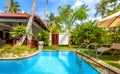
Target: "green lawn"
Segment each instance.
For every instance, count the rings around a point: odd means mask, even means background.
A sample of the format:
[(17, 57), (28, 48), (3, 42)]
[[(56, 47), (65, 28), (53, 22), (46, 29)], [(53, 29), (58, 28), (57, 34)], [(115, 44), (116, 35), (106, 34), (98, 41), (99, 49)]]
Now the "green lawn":
[(0, 58), (6, 58), (19, 57), (23, 57), (31, 54), (37, 51), (39, 50), (35, 48), (33, 49), (27, 48), (29, 47), (24, 45), (20, 46), (16, 46), (13, 50), (12, 47), (14, 46), (10, 45), (6, 45), (2, 47), (0, 47)]
[[(117, 62), (120, 61), (120, 52), (117, 52), (117, 54), (113, 56), (110, 55), (112, 54), (105, 54), (98, 57), (101, 61), (102, 60), (107, 63), (119, 69), (120, 69), (120, 63)], [(73, 50), (77, 49), (77, 46), (68, 47), (66, 46), (44, 46), (44, 50)], [(91, 49), (90, 50), (90, 55), (94, 57), (95, 57), (95, 50)], [(79, 49), (82, 51), (84, 49)], [(88, 51), (84, 52), (87, 53), (88, 53)]]
[(44, 50), (75, 50), (76, 48), (76, 46), (69, 47), (67, 46), (60, 46), (54, 45), (52, 46), (44, 46)]

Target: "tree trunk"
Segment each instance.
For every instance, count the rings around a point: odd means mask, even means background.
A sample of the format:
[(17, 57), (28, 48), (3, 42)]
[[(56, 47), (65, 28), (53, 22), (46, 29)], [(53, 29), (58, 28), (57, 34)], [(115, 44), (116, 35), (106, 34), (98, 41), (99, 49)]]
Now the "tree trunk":
[(33, 0), (33, 2), (31, 14), (26, 28), (26, 32), (19, 40), (15, 46), (20, 45), (22, 45), (25, 39), (28, 34), (29, 31), (32, 26), (33, 16), (34, 18), (34, 13), (36, 6), (36, 0)]
[(11, 5), (11, 0), (8, 0), (8, 2), (7, 13), (11, 12), (10, 11)]
[(45, 25), (47, 23), (46, 20), (46, 12), (48, 5), (48, 0), (46, 0), (46, 5), (44, 9), (44, 19)]

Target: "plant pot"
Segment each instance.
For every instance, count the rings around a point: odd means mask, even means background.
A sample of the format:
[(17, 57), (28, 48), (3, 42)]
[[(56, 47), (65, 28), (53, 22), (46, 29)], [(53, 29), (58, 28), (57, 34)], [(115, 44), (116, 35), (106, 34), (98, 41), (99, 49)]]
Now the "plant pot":
[(38, 44), (38, 49), (41, 50), (43, 49), (44, 41), (39, 41)]

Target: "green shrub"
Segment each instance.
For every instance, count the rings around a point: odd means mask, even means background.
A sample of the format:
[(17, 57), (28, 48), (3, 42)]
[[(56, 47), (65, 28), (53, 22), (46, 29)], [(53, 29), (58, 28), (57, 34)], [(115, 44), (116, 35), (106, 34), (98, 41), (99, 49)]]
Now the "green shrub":
[(90, 20), (90, 21), (80, 24), (79, 23), (73, 31), (71, 38), (72, 43), (76, 44), (87, 43), (98, 43), (102, 40), (99, 39), (101, 39), (101, 35), (102, 31), (101, 29), (97, 28), (96, 24)]
[(10, 32), (10, 34), (13, 36), (11, 37), (17, 38), (21, 37), (26, 31), (26, 27), (23, 25), (19, 25), (12, 27), (13, 31), (14, 32)]
[(48, 32), (44, 30), (42, 30), (42, 32), (38, 34), (38, 40), (40, 41), (44, 41), (44, 45), (49, 45), (50, 39), (49, 40), (50, 35), (49, 32)]
[(3, 49), (11, 49), (12, 47), (12, 45), (9, 45), (7, 44), (2, 47), (0, 48)]

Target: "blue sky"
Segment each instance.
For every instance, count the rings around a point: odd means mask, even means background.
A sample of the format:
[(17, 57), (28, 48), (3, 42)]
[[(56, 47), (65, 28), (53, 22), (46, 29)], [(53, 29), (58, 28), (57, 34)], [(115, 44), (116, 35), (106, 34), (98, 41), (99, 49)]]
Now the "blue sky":
[[(58, 14), (57, 10), (58, 6), (62, 6), (65, 7), (66, 5), (70, 5), (72, 9), (74, 9), (78, 7), (79, 5), (83, 4), (87, 4), (88, 5), (88, 9), (90, 9), (89, 13), (88, 11), (89, 17), (87, 17), (93, 19), (97, 18), (101, 18), (98, 16), (99, 17), (94, 17), (94, 15), (96, 12), (95, 8), (95, 4), (96, 4), (101, 0), (49, 0), (48, 5), (47, 12), (48, 16), (50, 12), (56, 13), (54, 14), (57, 15)], [(18, 1), (21, 7), (19, 8), (26, 12), (29, 13), (31, 12), (32, 2), (34, 0), (16, 0), (14, 1)], [(37, 0), (37, 4), (35, 13), (39, 15), (43, 20), (44, 18), (43, 19), (44, 16), (44, 9), (45, 5), (46, 1), (45, 3), (46, 0)], [(5, 2), (8, 0), (0, 0), (0, 12), (4, 12), (5, 10), (3, 7), (8, 4)]]

